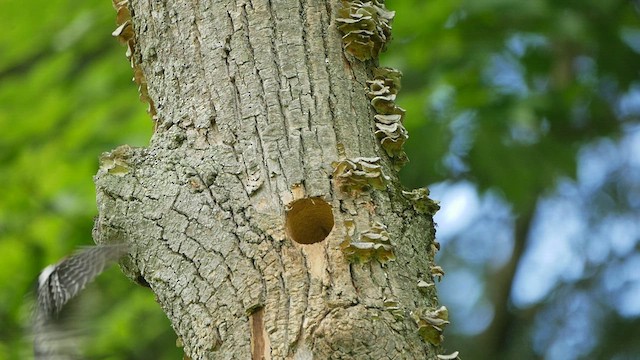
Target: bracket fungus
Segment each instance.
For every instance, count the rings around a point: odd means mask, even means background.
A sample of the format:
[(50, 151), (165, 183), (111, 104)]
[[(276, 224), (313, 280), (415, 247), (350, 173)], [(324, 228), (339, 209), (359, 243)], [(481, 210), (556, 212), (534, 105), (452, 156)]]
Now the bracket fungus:
[(444, 305), (437, 309), (420, 309), (413, 313), (412, 316), (418, 327), (418, 332), (423, 339), (434, 345), (440, 345), (444, 339), (443, 332), (445, 326), (449, 324), (448, 317), (448, 310)]
[(112, 32), (112, 36), (116, 37), (119, 42), (126, 45), (127, 49), (125, 54), (130, 63), (131, 68), (133, 69), (134, 75), (132, 79), (138, 86), (140, 101), (148, 103), (148, 107), (147, 111), (155, 122), (157, 115), (156, 109), (153, 101), (148, 94), (148, 86), (141, 67), (136, 59), (136, 40), (132, 22), (131, 13), (129, 6), (129, 0), (113, 0), (113, 6), (117, 13), (116, 18), (117, 28)]
[(372, 223), (371, 228), (356, 235), (355, 225), (353, 220), (346, 220), (345, 224), (347, 231), (345, 239), (341, 244), (341, 247), (345, 256), (349, 261), (358, 262), (367, 262), (373, 260), (378, 260), (381, 264), (395, 259), (394, 247), (391, 241), (385, 225), (377, 221)]
[(402, 123), (405, 114), (405, 110), (395, 104), (396, 95), (401, 86), (400, 81), (402, 74), (400, 71), (390, 68), (376, 68), (374, 71), (374, 79), (367, 81), (368, 87), (367, 95), (370, 99), (370, 103), (377, 113), (374, 117), (376, 129), (375, 134), (381, 145), (387, 154), (393, 161), (396, 168), (398, 169), (404, 165), (408, 160), (406, 154), (403, 150), (403, 146), (408, 137), (408, 133)]
[(405, 319), (405, 313), (404, 311), (401, 307), (399, 302), (396, 298), (392, 297), (388, 298), (385, 297), (383, 301), (383, 305), (385, 310), (389, 311), (394, 317), (395, 319), (400, 321)]
[(342, 0), (342, 6), (338, 12), (337, 22), (339, 31), (343, 34), (342, 38), (345, 50), (359, 60), (362, 61), (378, 57), (381, 52), (385, 49), (386, 44), (391, 38), (391, 21), (395, 15), (395, 11), (390, 11), (386, 9), (384, 0), (363, 1), (355, 0)]
[(441, 354), (437, 355), (437, 358), (441, 360), (454, 360), (459, 359), (459, 351), (454, 351), (453, 353), (449, 354)]
[(433, 215), (440, 209), (439, 203), (429, 198), (429, 190), (426, 188), (419, 188), (409, 191), (402, 190), (402, 195), (411, 201), (416, 212), (421, 213)]
[(445, 273), (441, 266), (435, 265), (433, 266), (431, 266), (430, 269), (432, 275), (439, 283), (442, 279), (443, 276), (444, 278)]
[(333, 176), (335, 183), (341, 191), (348, 193), (355, 196), (362, 192), (366, 192), (371, 190), (371, 188), (382, 190), (386, 188), (386, 182), (390, 179), (383, 173), (379, 157), (358, 157), (351, 159), (346, 159), (331, 163), (334, 169)]
[(102, 153), (99, 159), (99, 166), (100, 170), (105, 171), (110, 174), (118, 176), (123, 176), (130, 172), (130, 165), (127, 160), (131, 157), (133, 150), (129, 145), (122, 145), (109, 152)]
[(432, 282), (428, 282), (422, 279), (418, 281), (417, 286), (418, 289), (421, 293), (426, 294), (428, 293), (430, 289), (432, 289), (435, 285), (436, 284)]

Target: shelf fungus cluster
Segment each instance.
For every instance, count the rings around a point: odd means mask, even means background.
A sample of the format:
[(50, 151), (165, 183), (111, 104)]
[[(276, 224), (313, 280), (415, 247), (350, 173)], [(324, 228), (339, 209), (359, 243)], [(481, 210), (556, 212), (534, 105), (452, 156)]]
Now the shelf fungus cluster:
[(454, 351), (453, 353), (449, 354), (441, 354), (437, 355), (437, 358), (441, 360), (454, 360), (459, 359), (458, 354), (459, 356), (459, 351)]
[(434, 265), (430, 267), (430, 271), (432, 275), (432, 277), (438, 281), (439, 282), (441, 281), (445, 274), (445, 273), (441, 266), (435, 265)]
[(405, 110), (395, 104), (396, 95), (401, 87), (400, 81), (402, 74), (399, 70), (388, 68), (376, 68), (374, 71), (374, 79), (367, 81), (368, 87), (367, 95), (376, 113), (374, 117), (376, 130), (375, 135), (380, 142), (382, 147), (393, 162), (397, 170), (405, 164), (408, 160), (403, 148), (405, 142), (408, 138), (408, 133), (402, 123), (405, 114)]
[(402, 191), (403, 196), (411, 201), (416, 212), (426, 214), (434, 215), (440, 208), (439, 204), (435, 201), (429, 198), (429, 190), (426, 188), (419, 188), (409, 191)]
[(379, 157), (359, 157), (351, 159), (345, 159), (331, 163), (334, 169), (333, 174), (334, 181), (341, 191), (348, 193), (354, 196), (362, 192), (370, 191), (372, 188), (382, 190), (386, 188), (386, 184), (388, 177), (383, 173)]
[(404, 320), (405, 316), (405, 312), (404, 311), (400, 305), (399, 301), (394, 297), (388, 297), (390, 298), (385, 297), (383, 303), (384, 309), (388, 311), (393, 315), (395, 319), (400, 321)]
[(345, 239), (341, 244), (341, 248), (347, 259), (353, 262), (368, 262), (372, 260), (378, 260), (381, 264), (395, 259), (394, 247), (390, 239), (385, 225), (379, 222), (373, 222), (370, 229), (356, 234), (356, 228), (353, 220), (346, 220), (345, 225), (347, 232)]
[(129, 0), (113, 0), (113, 5), (117, 13), (116, 18), (117, 28), (112, 32), (112, 36), (116, 37), (120, 43), (127, 46), (126, 56), (129, 61), (134, 73), (133, 80), (138, 86), (139, 95), (142, 102), (148, 103), (148, 107), (147, 111), (154, 121), (156, 120), (156, 110), (152, 99), (149, 97), (147, 83), (142, 70), (139, 64), (139, 60), (135, 57), (136, 40), (132, 23), (131, 15), (131, 11), (129, 7)]
[(338, 17), (336, 20), (338, 24), (338, 28), (343, 35), (342, 39), (345, 50), (352, 55), (361, 61), (376, 58), (385, 49), (386, 43), (391, 39), (391, 22), (395, 15), (395, 11), (390, 11), (386, 9), (384, 0), (363, 1), (359, 0), (342, 0), (342, 6), (338, 12)]
[(419, 333), (424, 340), (436, 345), (440, 345), (444, 339), (443, 332), (445, 326), (449, 324), (448, 317), (448, 310), (444, 305), (437, 309), (420, 309), (412, 314), (412, 317), (417, 324)]
[(99, 159), (99, 168), (104, 171), (112, 175), (123, 176), (129, 173), (131, 167), (128, 161), (131, 156), (133, 149), (128, 145), (122, 145), (109, 152), (102, 153)]
[[(388, 157), (390, 167), (397, 171), (409, 161), (404, 150), (404, 145), (408, 138), (408, 133), (403, 124), (405, 110), (396, 104), (396, 97), (401, 87), (402, 73), (398, 70), (385, 67), (373, 68), (372, 79), (367, 81), (366, 95), (375, 111), (374, 120), (374, 134), (380, 145)], [(391, 38), (391, 22), (395, 13), (386, 9), (384, 0), (342, 0), (336, 21), (338, 29), (342, 34), (344, 50), (360, 61), (377, 58)], [(347, 159), (343, 147), (339, 146), (338, 150), (341, 160), (332, 163), (334, 184), (342, 191), (354, 196), (372, 189), (384, 190), (389, 179), (383, 172), (380, 157), (362, 157)], [(356, 232), (355, 220), (349, 219), (344, 221), (346, 232), (345, 238), (340, 246), (347, 260), (351, 262), (369, 262), (375, 260), (383, 264), (388, 261), (395, 260), (394, 246), (391, 241), (385, 225), (375, 220), (366, 231)], [(449, 323), (447, 309), (443, 306), (439, 308), (422, 308), (410, 313), (417, 326), (420, 336), (426, 341), (437, 346), (443, 341), (443, 329)], [(438, 203), (430, 199), (428, 189), (423, 188), (410, 191), (402, 191), (402, 195), (410, 201), (416, 213), (433, 216), (439, 209)], [(439, 281), (445, 273), (441, 267), (434, 264), (429, 269), (433, 281), (418, 280), (417, 288), (424, 295), (432, 294), (435, 281)], [(395, 318), (400, 320), (404, 318), (404, 311), (395, 298), (385, 296), (384, 308), (392, 313)], [(439, 244), (433, 239), (430, 250), (434, 253), (439, 249)], [(440, 359), (453, 359), (457, 357), (457, 353), (449, 355), (440, 355)]]

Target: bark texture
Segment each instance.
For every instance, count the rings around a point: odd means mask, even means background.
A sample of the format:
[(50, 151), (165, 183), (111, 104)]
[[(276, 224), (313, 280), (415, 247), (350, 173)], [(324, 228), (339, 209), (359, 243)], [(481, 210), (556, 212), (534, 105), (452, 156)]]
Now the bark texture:
[[(131, 16), (136, 38), (134, 59), (144, 74), (157, 117), (155, 132), (148, 148), (121, 147), (103, 156), (96, 181), (99, 212), (94, 234), (97, 242), (127, 241), (132, 250), (123, 267), (128, 276), (152, 289), (183, 343), (186, 354), (195, 359), (435, 359), (437, 349), (420, 336), (415, 314), (436, 307), (435, 287), (418, 285), (432, 282), (430, 271), (435, 250), (433, 218), (416, 211), (413, 203), (402, 195), (399, 181), (374, 133), (374, 115), (365, 91), (373, 62), (362, 62), (344, 54), (335, 22), (338, 1), (201, 1), (131, 1)], [(343, 158), (380, 157), (383, 170), (389, 177), (385, 189), (353, 194), (341, 191), (332, 178), (332, 163)], [(347, 236), (371, 229), (375, 222), (386, 225), (396, 261), (348, 261), (341, 247)], [(312, 198), (311, 204), (327, 202), (333, 216), (333, 229), (321, 210), (288, 221), (289, 231), (284, 227), (293, 200)], [(327, 238), (314, 244), (300, 244), (289, 236), (297, 231), (297, 236)], [(324, 226), (305, 233), (320, 221)]]

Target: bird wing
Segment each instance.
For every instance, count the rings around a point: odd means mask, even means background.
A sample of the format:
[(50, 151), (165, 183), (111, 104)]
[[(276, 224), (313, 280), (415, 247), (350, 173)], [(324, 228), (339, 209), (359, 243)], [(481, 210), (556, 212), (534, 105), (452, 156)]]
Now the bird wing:
[(110, 263), (117, 260), (125, 254), (128, 248), (125, 245), (120, 244), (116, 245), (100, 245), (81, 249), (70, 256), (64, 259), (52, 267), (47, 267), (43, 272), (41, 276), (38, 292), (38, 304), (41, 311), (47, 316), (57, 315), (68, 301), (77, 295), (87, 284), (95, 279), (105, 268)]

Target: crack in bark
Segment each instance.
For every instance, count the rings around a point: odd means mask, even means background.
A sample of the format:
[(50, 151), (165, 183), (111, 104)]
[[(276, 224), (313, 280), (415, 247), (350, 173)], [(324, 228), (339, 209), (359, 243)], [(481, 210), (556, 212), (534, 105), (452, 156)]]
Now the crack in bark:
[[(278, 102), (278, 107), (280, 114), (279, 114), (283, 120), (284, 140), (285, 140), (286, 148), (290, 148), (289, 139), (289, 129), (290, 125), (283, 109), (284, 109), (283, 103), (280, 92), (276, 92), (276, 98)], [(269, 51), (274, 58), (279, 56), (276, 46), (275, 32), (271, 32), (269, 38), (270, 42)], [(282, 89), (283, 87), (282, 80), (283, 76), (280, 70), (282, 69), (274, 63), (275, 72), (276, 76), (276, 82), (280, 85), (279, 88)], [(276, 18), (273, 12), (273, 6), (271, 0), (267, 0), (267, 6), (266, 6), (270, 21), (274, 22)]]

